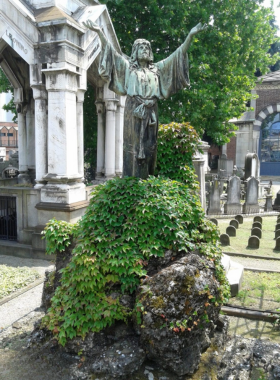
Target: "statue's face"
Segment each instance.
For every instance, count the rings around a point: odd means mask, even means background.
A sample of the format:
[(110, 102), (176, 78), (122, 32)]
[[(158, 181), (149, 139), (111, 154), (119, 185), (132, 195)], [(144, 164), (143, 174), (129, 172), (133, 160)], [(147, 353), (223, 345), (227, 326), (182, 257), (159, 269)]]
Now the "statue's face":
[(150, 50), (148, 44), (144, 43), (141, 43), (138, 48), (138, 60), (147, 61), (149, 61), (150, 57)]

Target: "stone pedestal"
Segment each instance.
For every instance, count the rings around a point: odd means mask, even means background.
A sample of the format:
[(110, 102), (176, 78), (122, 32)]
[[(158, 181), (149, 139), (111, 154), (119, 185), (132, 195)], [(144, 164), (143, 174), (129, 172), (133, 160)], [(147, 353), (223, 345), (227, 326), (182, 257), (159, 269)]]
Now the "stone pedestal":
[(271, 194), (267, 194), (266, 197), (265, 205), (264, 207), (264, 211), (268, 212), (273, 210), (272, 201), (272, 196)]

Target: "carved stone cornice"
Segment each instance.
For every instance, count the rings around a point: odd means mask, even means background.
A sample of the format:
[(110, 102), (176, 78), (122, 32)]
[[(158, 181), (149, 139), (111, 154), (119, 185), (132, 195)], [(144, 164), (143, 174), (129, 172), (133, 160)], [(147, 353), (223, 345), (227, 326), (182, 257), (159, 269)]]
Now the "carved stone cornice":
[(119, 103), (119, 100), (115, 99), (107, 99), (109, 100), (105, 100), (106, 108), (107, 112), (108, 111), (116, 112), (118, 103)]

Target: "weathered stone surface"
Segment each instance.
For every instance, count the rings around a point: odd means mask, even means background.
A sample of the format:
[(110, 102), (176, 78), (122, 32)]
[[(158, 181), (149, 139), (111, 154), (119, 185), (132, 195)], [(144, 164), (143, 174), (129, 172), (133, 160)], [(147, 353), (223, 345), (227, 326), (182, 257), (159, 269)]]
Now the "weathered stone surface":
[[(193, 373), (199, 364), (201, 353), (209, 344), (209, 336), (212, 332), (214, 327), (213, 322), (217, 320), (220, 309), (208, 301), (208, 291), (204, 290), (209, 288), (209, 293), (215, 297), (218, 284), (214, 277), (214, 267), (212, 262), (197, 254), (192, 253), (182, 258), (153, 276), (145, 279), (139, 289), (137, 295), (144, 307), (146, 312), (143, 316), (143, 327), (140, 331), (140, 339), (142, 347), (146, 350), (148, 358), (158, 363), (164, 368), (171, 370), (180, 376)], [(181, 330), (176, 321), (187, 320), (192, 317), (187, 324), (187, 328)], [(210, 322), (202, 321), (206, 311)], [(175, 330), (170, 329), (170, 323), (174, 323)], [(203, 329), (198, 328), (203, 325)], [(195, 310), (198, 315), (194, 314)]]
[(252, 224), (252, 228), (258, 228), (262, 230), (262, 223), (261, 223), (257, 221)]
[(210, 221), (216, 225), (217, 227), (218, 225), (218, 220), (215, 218), (211, 218)]
[(208, 206), (207, 213), (209, 215), (217, 215), (221, 214), (221, 207), (220, 194), (219, 183), (218, 179), (214, 179), (210, 184), (209, 204)]
[(243, 216), (240, 214), (239, 214), (235, 216), (235, 219), (240, 223), (238, 224), (243, 224)]
[(235, 219), (234, 219), (230, 221), (230, 226), (234, 226), (237, 230), (239, 226), (239, 222)]
[(253, 218), (253, 222), (260, 222), (262, 225), (263, 220), (261, 216), (256, 216)]
[(234, 175), (229, 179), (227, 187), (227, 200), (225, 204), (224, 205), (224, 210), (225, 214), (228, 214), (233, 215), (237, 213), (240, 213), (242, 209), (242, 206), (240, 202), (241, 193), (240, 190), (241, 186), (241, 182), (240, 178)]
[(246, 191), (245, 202), (243, 206), (243, 213), (247, 214), (258, 213), (259, 213), (258, 196), (258, 188), (259, 182), (256, 178), (252, 177), (249, 177), (245, 183)]
[(220, 237), (220, 241), (223, 246), (231, 245), (230, 244), (230, 238), (228, 234), (221, 234)]
[(260, 244), (260, 239), (256, 236), (251, 236), (248, 240), (248, 247), (251, 248), (258, 249)]
[(227, 234), (231, 237), (235, 237), (236, 235), (236, 228), (233, 226), (228, 226), (226, 230), (226, 234)]
[(262, 230), (260, 228), (256, 227), (252, 228), (251, 232), (251, 236), (257, 236), (260, 240), (262, 237)]

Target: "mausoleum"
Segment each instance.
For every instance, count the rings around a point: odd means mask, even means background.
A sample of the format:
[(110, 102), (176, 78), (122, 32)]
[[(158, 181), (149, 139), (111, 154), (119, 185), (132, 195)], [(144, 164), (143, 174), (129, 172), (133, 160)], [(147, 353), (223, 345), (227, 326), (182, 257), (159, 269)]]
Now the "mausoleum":
[(3, 0), (0, 3), (0, 65), (14, 88), (14, 99), (18, 113), (18, 130), (19, 172), (17, 184), (6, 182), (0, 188), (0, 245), (1, 253), (6, 254), (15, 249), (13, 243), (6, 241), (17, 240), (16, 250), (23, 254), (44, 256), (44, 243), (41, 239), (41, 231), (48, 220), (55, 216), (59, 219), (71, 222), (77, 221), (83, 214), (88, 203), (87, 191), (84, 183), (83, 114), (84, 95), (89, 82), (96, 90), (96, 105), (98, 116), (97, 176), (113, 177), (122, 173), (122, 147), (124, 98), (112, 92), (98, 74), (100, 44), (96, 33), (83, 26), (83, 22), (89, 19), (98, 24), (117, 52), (122, 53), (106, 6), (94, 0)]

